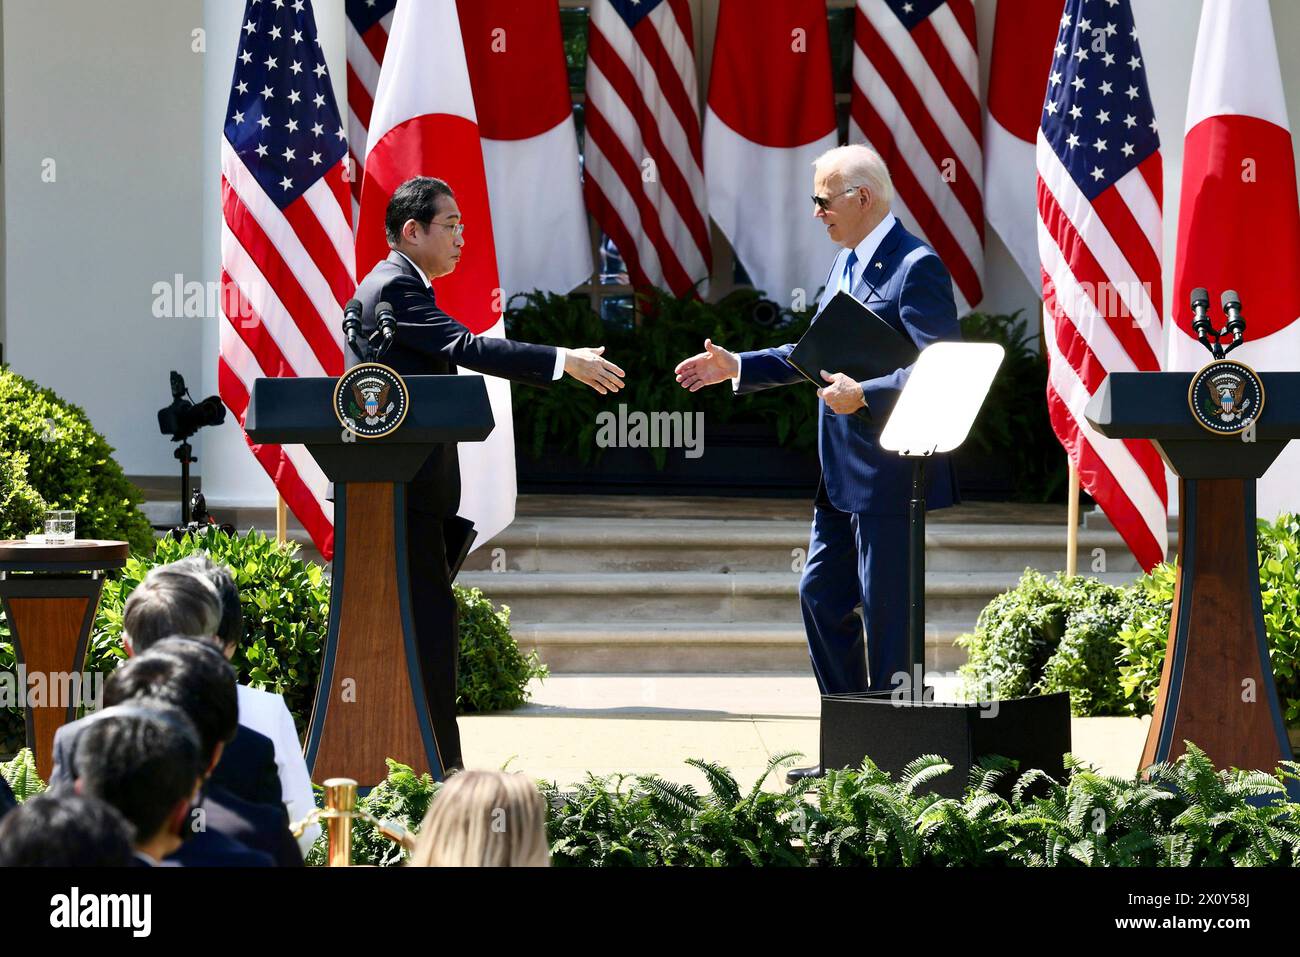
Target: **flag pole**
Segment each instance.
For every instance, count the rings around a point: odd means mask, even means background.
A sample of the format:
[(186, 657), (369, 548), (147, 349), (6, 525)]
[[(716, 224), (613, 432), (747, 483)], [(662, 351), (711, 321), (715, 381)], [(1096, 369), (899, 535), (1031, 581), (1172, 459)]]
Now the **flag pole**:
[(1067, 542), (1066, 573), (1067, 577), (1074, 577), (1077, 573), (1078, 535), (1080, 488), (1080, 478), (1076, 463), (1071, 459), (1069, 463), (1069, 482), (1067, 516)]
[(276, 512), (276, 540), (278, 544), (285, 544), (287, 537), (287, 507), (285, 501), (282, 496), (277, 495)]

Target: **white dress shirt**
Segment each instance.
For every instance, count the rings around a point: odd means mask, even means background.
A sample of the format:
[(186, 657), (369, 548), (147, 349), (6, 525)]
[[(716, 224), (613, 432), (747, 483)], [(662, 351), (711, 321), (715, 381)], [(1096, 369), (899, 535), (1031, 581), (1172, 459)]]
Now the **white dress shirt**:
[[(556, 361), (552, 376), (552, 380), (559, 380), (562, 376), (564, 372), (564, 367), (567, 351), (564, 347), (556, 347)], [(399, 250), (393, 250), (408, 261), (416, 271), (418, 275), (424, 276), (423, 271), (404, 253)]]
[[(295, 724), (282, 696), (241, 684), (237, 686), (238, 716), (239, 723), (269, 738), (274, 746), (276, 766), (282, 789), (282, 800), (286, 807), (291, 824), (302, 820), (316, 807), (312, 787)], [(313, 824), (297, 839), (304, 857), (322, 831), (320, 825)]]
[[(861, 279), (884, 238), (898, 221), (890, 211), (853, 249), (857, 257), (853, 271), (848, 277), (844, 277), (844, 262), (848, 254), (848, 249), (842, 249), (834, 261), (818, 311), (837, 292), (843, 289), (852, 294), (852, 290)], [(740, 368), (742, 361), (738, 354), (738, 372), (731, 380), (733, 391), (739, 390)]]

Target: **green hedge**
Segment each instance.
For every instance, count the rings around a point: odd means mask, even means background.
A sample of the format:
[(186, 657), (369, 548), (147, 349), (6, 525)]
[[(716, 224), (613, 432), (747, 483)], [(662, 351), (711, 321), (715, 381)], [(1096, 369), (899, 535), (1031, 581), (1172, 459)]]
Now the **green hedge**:
[[(1067, 578), (1059, 572), (1053, 579), (1027, 568), (1016, 588), (997, 596), (981, 613), (974, 632), (956, 641), (968, 651), (968, 660), (961, 670), (968, 696), (1012, 697), (1065, 690), (1071, 692), (1072, 710), (1078, 716), (1151, 714), (1165, 656), (1176, 573), (1174, 564), (1163, 564), (1128, 587), (1116, 587), (1088, 577)], [(1286, 514), (1274, 522), (1258, 522), (1258, 551), (1262, 602), (1272, 665), (1284, 718), (1290, 724), (1300, 721), (1300, 518)]]
[(44, 500), (27, 480), (27, 456), (21, 452), (9, 452), (0, 448), (0, 539), (22, 539), (26, 534), (42, 529), (43, 513), (48, 508)]
[(61, 400), (58, 396), (4, 367), (0, 369), (0, 448), (8, 455), (21, 452), (26, 459), (27, 481), (49, 508), (77, 511), (77, 537), (126, 540), (136, 552), (147, 553), (152, 549), (154, 538), (150, 524), (139, 508), (144, 496), (128, 481), (112, 455), (113, 449), (93, 428), (83, 409)]
[[(1154, 766), (1147, 781), (1106, 776), (1067, 755), (1067, 779), (1058, 783), (1040, 772), (1021, 774), (1006, 799), (993, 789), (1014, 770), (1004, 759), (991, 759), (973, 772), (961, 799), (943, 798), (924, 790), (925, 783), (953, 770), (940, 756), (922, 756), (894, 779), (868, 761), (858, 770), (830, 771), (823, 780), (808, 779), (783, 791), (763, 790), (763, 780), (794, 755), (777, 756), (755, 786), (744, 791), (725, 767), (696, 759), (687, 762), (706, 774), (707, 792), (653, 775), (593, 776), (570, 790), (539, 783), (549, 805), (547, 832), (556, 866), (932, 866), (1029, 867), (1054, 866), (1295, 866), (1300, 860), (1300, 805), (1286, 802), (1285, 787), (1300, 780), (1300, 764), (1288, 761), (1276, 773), (1216, 771), (1202, 751), (1191, 745), (1175, 764)], [(395, 821), (416, 832), (440, 786), (391, 760), (389, 777), (359, 803), (377, 819)], [(354, 864), (399, 865), (405, 856), (366, 822), (358, 819), (353, 838)], [(309, 863), (324, 863), (324, 837), (309, 856)]]
[[(122, 613), (127, 596), (151, 568), (201, 551), (231, 568), (239, 588), (246, 632), (233, 662), (242, 681), (283, 695), (301, 733), (306, 728), (314, 701), (322, 647), (328, 629), (329, 586), (319, 566), (298, 559), (296, 543), (281, 544), (257, 530), (231, 537), (212, 526), (198, 535), (158, 540), (156, 551), (148, 557), (132, 556), (120, 576), (106, 582), (88, 648), (86, 671), (109, 674), (124, 655), (121, 647)], [(514, 709), (527, 701), (527, 683), (548, 673), (533, 651), (524, 656), (509, 630), (509, 608), (498, 609), (476, 589), (455, 588), (460, 611), (459, 708), (461, 713)], [(21, 710), (15, 707), (0, 711), (0, 754), (21, 747), (24, 732)], [(15, 661), (7, 623), (0, 613), (0, 671), (15, 671)]]

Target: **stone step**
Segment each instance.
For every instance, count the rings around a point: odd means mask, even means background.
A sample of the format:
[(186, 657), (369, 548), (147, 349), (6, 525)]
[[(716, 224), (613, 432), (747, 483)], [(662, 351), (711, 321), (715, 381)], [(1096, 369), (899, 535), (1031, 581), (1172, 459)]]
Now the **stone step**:
[[(698, 519), (579, 519), (568, 517), (522, 517), (468, 557), (463, 571), (568, 572), (781, 572), (790, 571), (805, 558), (810, 528), (809, 521)], [(931, 522), (926, 530), (927, 571), (1021, 571), (1028, 566), (1046, 572), (1064, 569), (1067, 540), (1064, 526)], [(1114, 529), (1085, 527), (1079, 530), (1078, 568), (1083, 572), (1138, 572), (1138, 564)], [(252, 528), (274, 535), (274, 508), (218, 508), (213, 513), (242, 532)], [(156, 528), (175, 525), (180, 519), (178, 502), (146, 501), (144, 511)], [(299, 544), (303, 559), (324, 564), (308, 535), (290, 515), (288, 539)], [(1170, 535), (1171, 555), (1177, 548), (1176, 533)]]
[[(522, 650), (536, 649), (542, 661), (557, 673), (805, 672), (810, 666), (803, 626), (761, 622), (725, 623), (658, 621), (597, 623), (593, 622), (557, 622), (522, 624), (512, 621), (512, 630)], [(965, 630), (959, 623), (931, 620), (926, 631), (926, 668), (950, 673), (965, 661), (965, 653), (952, 643)]]
[[(524, 623), (560, 621), (625, 622), (637, 621), (766, 622), (800, 623), (797, 573), (608, 572), (570, 573), (537, 572), (461, 573), (458, 583), (479, 588), (493, 601), (511, 606), (513, 621)], [(926, 575), (926, 618), (974, 623), (978, 615), (992, 597), (1015, 586), (1021, 575), (1015, 572), (933, 572)], [(1132, 581), (1134, 574), (1110, 573), (1099, 577), (1118, 585)]]
[[(764, 521), (531, 518), (520, 519), (466, 559), (465, 571), (561, 572), (780, 572), (793, 570), (806, 554), (811, 523), (784, 520)], [(1026, 566), (1048, 571), (1065, 568), (1066, 529), (1049, 525), (931, 524), (927, 529), (927, 568), (931, 571), (1022, 571)], [(1137, 563), (1116, 531), (1079, 531), (1078, 567), (1085, 572), (1137, 572)]]

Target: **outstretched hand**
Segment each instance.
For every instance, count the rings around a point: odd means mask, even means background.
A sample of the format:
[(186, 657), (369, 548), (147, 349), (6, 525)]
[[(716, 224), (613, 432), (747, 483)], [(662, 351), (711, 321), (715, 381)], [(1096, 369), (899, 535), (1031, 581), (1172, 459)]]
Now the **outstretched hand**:
[(861, 385), (846, 373), (830, 374), (821, 369), (821, 375), (828, 385), (817, 390), (818, 396), (824, 400), (831, 411), (837, 414), (851, 414), (866, 405)]
[(602, 395), (621, 390), (624, 385), (622, 377), (626, 374), (622, 369), (602, 357), (605, 346), (591, 348), (567, 349), (565, 355), (564, 372), (589, 386)]
[(697, 391), (701, 388), (733, 378), (739, 373), (739, 361), (736, 354), (712, 343), (711, 339), (706, 339), (704, 345), (705, 351), (682, 361), (675, 367), (676, 381), (691, 392)]

